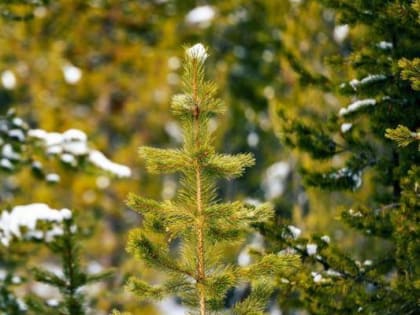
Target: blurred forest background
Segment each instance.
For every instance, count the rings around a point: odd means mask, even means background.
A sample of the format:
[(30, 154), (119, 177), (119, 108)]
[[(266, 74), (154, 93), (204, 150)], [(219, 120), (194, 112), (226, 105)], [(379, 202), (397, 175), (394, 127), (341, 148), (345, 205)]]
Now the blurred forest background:
[[(9, 210), (16, 206), (42, 202), (56, 209), (68, 208), (73, 211), (74, 223), (78, 226), (81, 268), (90, 274), (113, 269), (112, 276), (87, 286), (82, 290), (90, 314), (108, 314), (114, 309), (140, 314), (185, 314), (175, 298), (157, 304), (143, 302), (123, 289), (128, 276), (137, 275), (156, 283), (162, 277), (125, 252), (127, 232), (141, 223), (140, 216), (123, 204), (128, 194), (133, 192), (156, 199), (171, 199), (177, 188), (176, 176), (158, 176), (147, 174), (137, 156), (138, 146), (175, 147), (182, 143), (182, 134), (169, 109), (171, 96), (181, 91), (180, 72), (185, 47), (200, 42), (208, 47), (207, 76), (217, 83), (220, 97), (228, 107), (227, 116), (213, 122), (219, 151), (229, 153), (252, 152), (257, 162), (241, 179), (220, 182), (219, 193), (222, 200), (244, 199), (252, 203), (270, 201), (275, 205), (276, 219), (274, 226), (288, 226), (303, 238), (316, 235), (339, 245), (343, 251), (363, 262), (390, 249), (389, 243), (377, 238), (367, 238), (349, 228), (340, 217), (341, 211), (355, 203), (367, 204), (374, 193), (381, 194), (381, 185), (376, 185), (372, 172), (354, 174), (347, 190), (322, 190), (303, 181), (300, 170), (324, 170), (328, 167), (341, 165), (346, 155), (318, 161), (296, 149), (299, 139), (287, 139), (285, 126), (296, 118), (316, 126), (342, 125), (335, 137), (343, 136), (352, 126), (332, 117), (350, 102), (350, 96), (336, 93), (340, 84), (357, 77), (351, 63), (338, 63), (371, 39), (363, 25), (347, 25), (350, 19), (318, 1), (306, 0), (234, 0), (212, 1), (174, 0), (47, 0), (17, 1), (0, 1), (0, 113), (2, 121), (2, 159), (7, 157), (6, 143), (12, 143), (14, 152), (25, 157), (20, 160), (11, 158), (12, 166), (2, 162), (0, 196), (1, 210)], [(0, 248), (1, 291), (3, 307), (11, 301), (8, 294), (12, 291), (19, 305), (29, 293), (53, 304), (61, 295), (53, 287), (36, 281), (34, 267), (60, 272), (59, 252), (41, 242), (15, 242)], [(120, 176), (94, 167), (81, 158), (76, 164), (41, 152), (34, 139), (4, 132), (7, 124), (16, 130), (44, 129), (48, 132), (78, 129), (86, 133), (89, 147), (100, 151), (113, 161), (131, 168), (130, 176)], [(291, 293), (290, 297), (270, 308), (272, 314), (310, 314), (297, 296)], [(227, 253), (229, 260), (240, 262), (242, 245)], [(267, 237), (267, 247), (278, 252), (284, 244), (279, 244)], [(247, 237), (250, 244), (262, 241), (259, 233)], [(376, 41), (371, 45), (383, 45), (382, 50), (387, 52), (387, 42)], [(2, 310), (4, 314), (25, 314), (25, 306), (14, 313)], [(354, 138), (365, 138), (366, 134), (355, 131)], [(5, 276), (10, 271), (20, 279)], [(372, 6), (380, 7), (380, 1), (372, 1)], [(411, 108), (412, 118), (419, 116)], [(418, 44), (411, 54), (418, 53)], [(296, 144), (293, 148), (284, 144)]]

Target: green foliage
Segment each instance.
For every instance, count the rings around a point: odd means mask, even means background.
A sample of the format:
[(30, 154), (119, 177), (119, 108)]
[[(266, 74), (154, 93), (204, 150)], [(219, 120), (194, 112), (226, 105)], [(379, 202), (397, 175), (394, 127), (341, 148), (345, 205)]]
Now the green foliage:
[(409, 80), (411, 83), (412, 88), (417, 91), (420, 90), (420, 58), (416, 58), (411, 61), (404, 58), (402, 58), (398, 63), (399, 67), (402, 68), (401, 75), (401, 77), (405, 80)]
[[(415, 314), (418, 307), (418, 288), (413, 280), (419, 276), (416, 260), (418, 256), (418, 197), (415, 202), (413, 183), (419, 179), (416, 164), (420, 161), (418, 147), (409, 144), (418, 140), (417, 131), (420, 116), (418, 109), (420, 98), (417, 85), (418, 81), (416, 58), (420, 50), (418, 31), (418, 2), (408, 1), (342, 1), (328, 0), (319, 2), (334, 10), (337, 22), (350, 26), (349, 42), (352, 48), (348, 50), (343, 41), (341, 56), (332, 56), (327, 60), (335, 73), (324, 83), (313, 80), (311, 88), (334, 95), (335, 100), (324, 114), (313, 110), (303, 101), (295, 105), (299, 110), (288, 108), (280, 102), (275, 107), (277, 128), (284, 143), (294, 148), (302, 164), (301, 173), (305, 185), (314, 187), (316, 195), (321, 195), (322, 190), (332, 191), (328, 196), (333, 199), (340, 190), (352, 190), (342, 197), (338, 220), (352, 228), (362, 235), (352, 242), (350, 236), (342, 238), (341, 244), (335, 244), (328, 238), (316, 234), (309, 237), (301, 237), (290, 227), (284, 226), (279, 232), (274, 225), (262, 225), (261, 232), (275, 244), (275, 248), (298, 253), (304, 262), (304, 272), (293, 275), (287, 279), (288, 290), (279, 296), (282, 305), (289, 306), (288, 297), (297, 295), (296, 305), (305, 309), (312, 314)], [(299, 70), (306, 61), (297, 55), (285, 54), (297, 76), (308, 76), (308, 71)], [(386, 139), (394, 140), (401, 149)]]
[(413, 132), (410, 131), (407, 127), (400, 125), (397, 128), (393, 129), (386, 129), (385, 137), (386, 137), (396, 142), (399, 147), (405, 147), (411, 143), (416, 140), (420, 140), (420, 136), (419, 133)]
[(33, 268), (32, 272), (36, 281), (43, 283), (56, 288), (61, 292), (62, 299), (56, 303), (50, 304), (42, 299), (34, 295), (28, 296), (26, 301), (30, 309), (37, 314), (83, 315), (86, 314), (86, 306), (85, 295), (83, 291), (83, 287), (95, 282), (101, 281), (111, 276), (113, 272), (110, 270), (95, 274), (88, 274), (81, 269), (80, 254), (80, 246), (77, 234), (77, 229), (72, 218), (63, 221), (63, 234), (48, 245), (53, 252), (60, 255), (62, 275), (39, 268)]
[(143, 215), (143, 226), (130, 232), (127, 248), (128, 252), (140, 259), (148, 266), (164, 271), (167, 275), (167, 279), (161, 286), (151, 286), (145, 281), (133, 277), (128, 281), (126, 288), (142, 298), (158, 300), (168, 295), (178, 295), (185, 305), (199, 309), (200, 314), (207, 314), (211, 311), (223, 310), (227, 292), (243, 281), (250, 281), (252, 289), (250, 296), (235, 306), (235, 314), (247, 314), (262, 313), (273, 290), (274, 278), (299, 266), (296, 256), (267, 255), (250, 266), (242, 267), (229, 264), (223, 257), (223, 244), (242, 241), (245, 235), (250, 231), (253, 224), (269, 220), (273, 214), (272, 206), (266, 204), (256, 207), (246, 205), (240, 202), (226, 203), (219, 203), (216, 193), (215, 179), (220, 178), (232, 178), (242, 175), (244, 169), (255, 163), (251, 154), (226, 155), (215, 153), (208, 126), (210, 118), (223, 111), (220, 106), (221, 102), (215, 99), (215, 86), (204, 79), (204, 62), (208, 55), (200, 43), (186, 50), (183, 83), (185, 94), (174, 96), (173, 110), (182, 125), (184, 136), (184, 144), (182, 149), (173, 150), (144, 147), (140, 148), (140, 156), (146, 160), (146, 168), (153, 173), (180, 173), (180, 188), (175, 198), (169, 201), (158, 202), (133, 195), (129, 195), (127, 204)]
[(13, 281), (13, 277), (17, 276), (9, 271), (9, 273), (2, 276), (2, 281), (0, 285), (0, 314), (8, 314), (12, 315), (17, 314), (22, 314), (25, 310), (23, 303), (16, 297), (13, 290), (13, 286), (17, 284)]
[[(197, 158), (206, 166), (202, 173), (217, 182), (217, 198), (229, 200), (239, 196), (263, 199), (270, 187), (282, 186), (282, 195), (272, 200), (275, 216), (270, 206), (255, 207), (236, 202), (217, 203), (203, 210), (208, 222), (208, 244), (215, 247), (216, 255), (232, 263), (239, 242), (250, 232), (249, 225), (259, 226), (265, 237), (267, 248), (251, 252), (256, 262), (278, 251), (297, 252), (306, 266), (302, 272), (293, 271), (278, 278), (253, 280), (250, 297), (235, 305), (239, 313), (264, 313), (267, 299), (278, 297), (282, 313), (344, 314), (409, 313), (413, 309), (418, 282), (410, 271), (418, 260), (416, 245), (418, 218), (413, 213), (418, 193), (415, 187), (419, 173), (411, 166), (419, 163), (415, 150), (418, 127), (418, 26), (420, 1), (305, 0), (301, 1), (241, 0), (207, 1), (216, 14), (210, 23), (188, 24), (185, 16), (200, 2), (180, 0), (166, 1), (0, 0), (0, 71), (12, 70), (16, 79), (15, 89), (0, 87), (0, 138), (22, 156), (20, 160), (10, 159), (13, 170), (3, 164), (0, 197), (4, 206), (43, 200), (56, 204), (71, 203), (74, 208), (82, 209), (80, 223), (89, 227), (92, 238), (84, 242), (85, 250), (107, 264), (118, 265), (121, 274), (101, 292), (95, 302), (100, 310), (106, 312), (113, 308), (126, 309), (135, 314), (155, 314), (153, 307), (111, 288), (119, 288), (128, 275), (139, 271), (147, 282), (135, 281), (138, 291), (157, 290), (163, 295), (178, 295), (187, 305), (196, 289), (189, 276), (179, 277), (185, 266), (172, 263), (184, 255), (181, 243), (192, 238), (196, 217), (187, 193), (194, 185), (184, 181), (177, 187), (190, 206), (176, 199), (160, 202), (129, 195), (129, 205), (142, 215), (144, 229), (132, 232), (133, 253), (138, 238), (145, 251), (171, 258), (160, 257), (166, 276), (161, 287), (144, 286), (160, 280), (160, 275), (127, 258), (122, 252), (125, 232), (138, 222), (120, 206), (120, 200), (134, 187), (144, 195), (168, 197), (179, 174)], [(203, 151), (183, 147), (169, 151), (146, 147), (142, 153), (163, 160), (149, 164), (155, 174), (177, 173), (158, 177), (134, 168), (133, 180), (115, 182), (107, 188), (107, 178), (74, 174), (74, 167), (42, 153), (39, 143), (20, 143), (2, 128), (14, 129), (13, 119), (20, 116), (31, 126), (60, 131), (70, 128), (85, 130), (94, 144), (121, 161), (134, 165), (136, 147), (144, 142), (158, 147), (174, 145), (181, 142), (165, 131), (172, 121), (167, 112), (168, 96), (179, 90), (178, 67), (181, 44), (199, 40), (213, 46), (209, 69), (230, 108), (212, 136), (201, 133)], [(24, 274), (25, 265), (41, 264), (52, 253), (30, 249), (27, 244), (15, 244), (11, 251), (0, 249), (0, 267), (7, 270), (6, 280), (1, 282), (0, 309), (9, 315), (22, 314), (18, 297), (32, 289), (32, 282), (20, 286), (12, 282), (13, 276)], [(225, 301), (218, 298), (238, 284), (233, 264), (217, 270), (208, 281), (208, 307), (213, 311), (233, 302), (230, 294)], [(206, 113), (211, 131), (215, 129), (214, 117), (224, 111), (213, 84), (202, 82), (207, 93)], [(187, 130), (194, 99), (185, 93), (173, 97), (172, 110)], [(266, 167), (280, 160), (289, 164), (290, 171), (281, 183), (261, 183), (261, 178), (270, 175)], [(256, 164), (245, 176), (234, 181), (223, 181), (224, 176), (235, 178), (245, 171), (230, 153), (252, 151)], [(77, 85), (64, 81), (63, 67), (72, 64), (83, 72)], [(54, 185), (40, 181), (52, 169), (59, 170), (62, 182)], [(341, 24), (350, 24), (350, 34), (338, 41), (332, 30)], [(375, 104), (350, 111), (350, 103), (365, 99), (375, 100)], [(294, 239), (287, 225), (292, 222), (302, 227), (304, 236)], [(43, 300), (35, 314), (56, 314), (55, 308), (46, 308)], [(286, 152), (274, 137), (273, 124), (283, 143), (293, 148), (293, 152)], [(319, 258), (309, 255), (305, 246), (317, 243)], [(242, 267), (240, 278), (259, 275)], [(230, 154), (218, 155), (212, 149), (213, 140), (219, 150)], [(320, 239), (326, 233), (331, 235), (331, 245)], [(251, 156), (241, 155), (242, 162), (251, 165)], [(342, 223), (359, 230), (359, 234), (349, 232)], [(206, 184), (206, 192), (214, 193), (216, 186)], [(397, 145), (383, 139), (384, 134), (395, 140)], [(194, 248), (184, 251), (193, 260)], [(267, 106), (272, 108), (271, 122), (268, 118)], [(11, 106), (16, 108), (18, 115), (7, 111)], [(194, 156), (183, 155), (184, 151), (196, 152)], [(86, 166), (83, 156), (77, 165)], [(338, 116), (340, 107), (348, 110)], [(412, 281), (413, 287), (400, 273)], [(364, 265), (370, 258), (372, 265)], [(342, 276), (332, 275), (334, 270)]]

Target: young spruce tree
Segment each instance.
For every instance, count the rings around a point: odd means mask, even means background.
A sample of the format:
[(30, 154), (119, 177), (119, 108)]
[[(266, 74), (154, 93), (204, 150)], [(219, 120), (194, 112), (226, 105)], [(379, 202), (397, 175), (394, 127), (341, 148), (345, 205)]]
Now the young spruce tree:
[(84, 315), (88, 313), (88, 305), (85, 293), (83, 289), (88, 285), (105, 279), (112, 275), (112, 270), (91, 274), (83, 271), (82, 267), (80, 249), (80, 233), (74, 223), (74, 219), (71, 217), (62, 222), (63, 235), (57, 238), (52, 242), (47, 244), (51, 251), (58, 254), (60, 257), (62, 275), (39, 268), (33, 268), (32, 270), (34, 277), (37, 281), (56, 288), (61, 294), (61, 301), (53, 300), (45, 301), (41, 298), (35, 295), (27, 296), (26, 301), (32, 313), (48, 315)]
[(253, 165), (255, 159), (249, 154), (228, 155), (216, 153), (212, 143), (212, 135), (209, 129), (209, 120), (224, 111), (222, 104), (215, 96), (217, 87), (204, 79), (204, 63), (208, 55), (203, 45), (198, 44), (186, 50), (183, 82), (184, 94), (174, 96), (172, 103), (172, 111), (181, 124), (184, 136), (184, 146), (179, 149), (160, 149), (148, 147), (140, 147), (140, 156), (145, 159), (148, 171), (155, 174), (176, 172), (180, 174), (179, 189), (174, 199), (158, 202), (131, 194), (128, 199), (128, 205), (143, 215), (143, 226), (130, 232), (127, 249), (130, 253), (144, 261), (148, 266), (165, 271), (167, 277), (163, 284), (154, 287), (135, 277), (128, 280), (127, 288), (142, 298), (158, 300), (168, 295), (175, 295), (181, 298), (182, 302), (192, 309), (197, 309), (200, 315), (223, 311), (227, 292), (240, 283), (249, 283), (252, 289), (248, 297), (233, 306), (233, 314), (262, 314), (275, 285), (275, 275), (280, 275), (297, 267), (297, 256), (272, 254), (263, 256), (256, 254), (256, 262), (246, 267), (242, 267), (227, 263), (223, 256), (224, 246), (228, 243), (243, 241), (253, 224), (269, 220), (273, 214), (272, 208), (268, 203), (254, 208), (239, 201), (224, 203), (219, 202), (216, 191), (216, 181), (221, 178), (233, 178), (242, 175), (245, 168)]

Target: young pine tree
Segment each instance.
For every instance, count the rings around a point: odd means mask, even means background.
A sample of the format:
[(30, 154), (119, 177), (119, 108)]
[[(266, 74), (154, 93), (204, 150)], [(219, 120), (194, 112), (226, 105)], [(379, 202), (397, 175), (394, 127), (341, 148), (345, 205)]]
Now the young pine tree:
[(79, 232), (74, 224), (74, 219), (70, 217), (62, 222), (63, 234), (61, 237), (57, 237), (53, 242), (47, 244), (51, 251), (60, 255), (62, 275), (58, 275), (52, 272), (39, 268), (33, 268), (32, 270), (34, 277), (37, 281), (54, 287), (60, 291), (62, 299), (58, 301), (53, 300), (45, 301), (39, 297), (34, 295), (28, 296), (26, 300), (30, 310), (33, 314), (57, 315), (83, 315), (87, 314), (88, 305), (85, 293), (83, 292), (83, 288), (88, 285), (103, 280), (111, 275), (112, 271), (110, 270), (94, 274), (89, 274), (82, 269), (80, 250)]
[(140, 156), (145, 160), (148, 171), (155, 174), (168, 173), (179, 173), (180, 177), (179, 183), (180, 187), (174, 199), (158, 202), (131, 194), (128, 199), (128, 205), (143, 215), (143, 226), (130, 232), (127, 249), (130, 253), (144, 261), (148, 266), (165, 271), (167, 278), (160, 286), (153, 286), (135, 277), (128, 280), (127, 288), (142, 298), (158, 300), (168, 295), (175, 295), (181, 298), (183, 303), (193, 309), (197, 309), (200, 315), (223, 310), (227, 292), (238, 284), (246, 282), (251, 285), (251, 292), (247, 298), (234, 305), (234, 314), (263, 314), (267, 301), (273, 291), (275, 276), (291, 270), (297, 266), (297, 257), (293, 255), (280, 255), (272, 254), (264, 256), (251, 265), (242, 267), (227, 263), (223, 255), (223, 250), (228, 243), (243, 241), (253, 224), (270, 219), (273, 213), (270, 205), (266, 204), (256, 207), (247, 205), (239, 201), (224, 203), (219, 202), (216, 191), (216, 181), (221, 178), (232, 178), (242, 175), (244, 169), (254, 163), (253, 157), (249, 154), (228, 155), (216, 153), (212, 143), (212, 135), (209, 129), (209, 120), (224, 111), (222, 104), (215, 96), (216, 89), (214, 84), (204, 79), (204, 63), (208, 55), (205, 49), (200, 43), (186, 50), (183, 81), (184, 93), (173, 98), (172, 111), (182, 126), (184, 137), (184, 146), (178, 150), (144, 147), (140, 148)]

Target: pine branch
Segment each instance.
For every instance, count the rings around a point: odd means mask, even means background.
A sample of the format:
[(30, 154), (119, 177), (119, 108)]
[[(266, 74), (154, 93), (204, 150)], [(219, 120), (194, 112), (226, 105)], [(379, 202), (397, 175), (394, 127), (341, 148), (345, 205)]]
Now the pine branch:
[(398, 64), (401, 69), (402, 69), (401, 74), (401, 78), (405, 80), (410, 80), (412, 89), (416, 91), (420, 91), (420, 58), (416, 58), (412, 60), (409, 60), (405, 58), (403, 58), (399, 60)]
[(413, 132), (411, 131), (406, 127), (402, 125), (398, 125), (398, 127), (394, 129), (390, 128), (386, 129), (385, 137), (390, 139), (396, 142), (399, 147), (405, 147), (407, 146), (414, 141), (420, 141), (420, 133), (418, 132)]
[(274, 289), (269, 282), (263, 281), (259, 281), (254, 284), (253, 288), (250, 294), (247, 298), (240, 302), (235, 304), (233, 311), (233, 314), (238, 315), (263, 315), (266, 305), (266, 300), (271, 296), (274, 291)]

